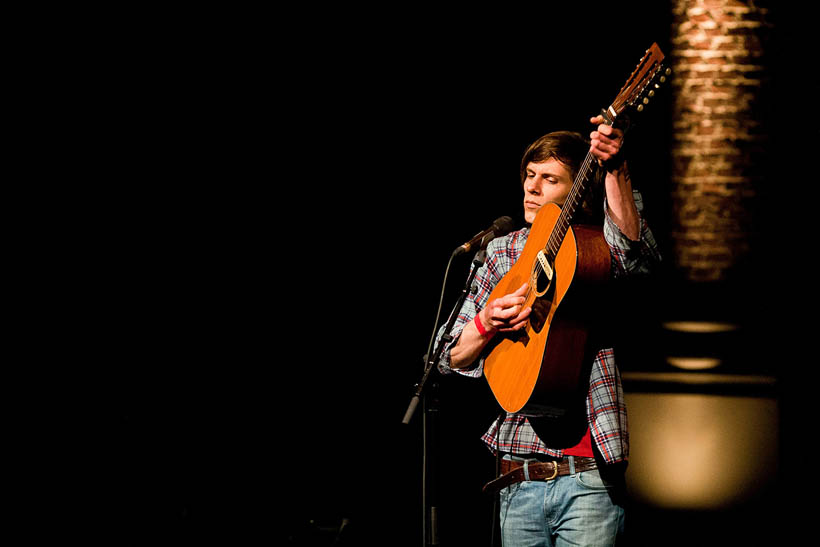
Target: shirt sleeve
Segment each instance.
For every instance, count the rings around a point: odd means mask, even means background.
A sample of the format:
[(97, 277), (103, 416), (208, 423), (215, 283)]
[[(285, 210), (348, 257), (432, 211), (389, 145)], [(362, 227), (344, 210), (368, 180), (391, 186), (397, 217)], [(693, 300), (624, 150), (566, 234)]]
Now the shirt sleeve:
[(613, 273), (616, 278), (631, 275), (650, 273), (661, 258), (656, 241), (642, 214), (644, 206), (640, 192), (633, 189), (633, 196), (638, 210), (640, 225), (640, 236), (637, 241), (633, 241), (623, 234), (608, 213), (608, 206), (604, 197), (604, 210), (605, 214), (604, 227), (604, 237), (610, 248)]
[[(464, 328), (486, 305), (490, 294), (505, 272), (509, 270), (512, 262), (506, 249), (507, 238), (496, 238), (487, 246), (487, 258), (477, 271), (470, 290), (460, 310), (450, 333), (452, 340), (445, 343), (438, 365), (439, 371), (443, 374), (449, 374), (454, 372), (471, 377), (482, 377), (484, 357), (483, 353), (471, 366), (461, 369), (455, 369), (451, 368), (450, 351), (456, 344)], [(446, 322), (439, 330), (436, 341), (436, 347), (440, 344), (446, 327)]]

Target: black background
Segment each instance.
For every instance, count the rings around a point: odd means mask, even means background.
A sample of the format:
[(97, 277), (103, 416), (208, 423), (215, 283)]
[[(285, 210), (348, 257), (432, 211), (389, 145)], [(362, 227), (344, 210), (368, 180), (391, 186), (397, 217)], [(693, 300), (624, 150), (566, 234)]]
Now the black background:
[[(640, 2), (614, 6), (565, 6), (510, 13), (491, 8), (444, 11), (399, 5), (387, 13), (319, 8), (278, 14), (270, 28), (236, 25), (231, 32), (229, 53), (209, 45), (218, 71), (201, 80), (218, 84), (190, 99), (200, 106), (219, 105), (203, 117), (187, 114), (178, 124), (199, 143), (183, 158), (196, 164), (193, 173), (182, 170), (159, 208), (160, 227), (148, 234), (160, 244), (143, 246), (141, 233), (129, 240), (145, 261), (134, 260), (139, 279), (125, 302), (138, 318), (117, 345), (123, 364), (112, 377), (105, 434), (110, 435), (117, 503), (105, 504), (118, 536), (151, 544), (220, 541), (236, 544), (330, 544), (343, 518), (351, 544), (405, 545), (421, 542), (422, 419), (419, 411), (410, 425), (401, 425), (432, 331), (450, 251), (504, 214), (520, 220), (519, 160), (527, 143), (557, 128), (590, 132), (589, 118), (608, 105), (652, 41), (669, 51), (670, 13), (664, 2)], [(442, 543), (456, 545), (489, 542), (491, 507), (479, 488), (493, 473), (493, 459), (479, 439), (498, 411), (483, 380), (436, 379), (441, 385), (440, 437), (429, 447), (441, 473), (438, 487)], [(650, 312), (634, 318), (653, 321), (666, 303), (687, 300), (669, 287), (682, 287), (670, 247), (669, 153), (671, 93), (662, 93), (630, 135), (630, 167), (666, 261), (660, 276), (637, 296)], [(779, 60), (783, 41), (770, 45), (776, 57), (771, 98), (761, 106), (772, 123), (773, 159), (793, 136), (786, 114), (775, 116), (789, 72)], [(469, 258), (464, 256), (450, 270), (441, 316), (446, 317), (466, 276)], [(765, 256), (772, 235), (755, 235), (754, 256)], [(731, 296), (728, 306), (743, 304), (738, 314), (761, 303)], [(742, 272), (733, 292), (743, 294), (749, 276)], [(777, 189), (761, 188), (760, 201), (779, 196)], [(713, 313), (727, 312), (722, 301)]]

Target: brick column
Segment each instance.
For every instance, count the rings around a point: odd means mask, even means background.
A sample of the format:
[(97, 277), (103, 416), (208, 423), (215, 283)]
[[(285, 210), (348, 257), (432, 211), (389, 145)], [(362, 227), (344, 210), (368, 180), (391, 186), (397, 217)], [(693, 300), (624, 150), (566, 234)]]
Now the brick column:
[(689, 281), (725, 281), (730, 273), (749, 254), (751, 233), (755, 220), (755, 199), (766, 171), (768, 140), (763, 96), (768, 80), (765, 46), (770, 29), (769, 10), (752, 0), (673, 0), (670, 61), (673, 72), (672, 86), (675, 97), (673, 105), (672, 196), (673, 217), (671, 232), (677, 266)]

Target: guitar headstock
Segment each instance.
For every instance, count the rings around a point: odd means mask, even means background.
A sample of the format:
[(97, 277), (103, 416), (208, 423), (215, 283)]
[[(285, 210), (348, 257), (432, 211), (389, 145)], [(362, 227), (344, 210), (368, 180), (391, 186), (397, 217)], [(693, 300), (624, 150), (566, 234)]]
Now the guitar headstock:
[(645, 105), (649, 103), (649, 99), (654, 96), (655, 92), (671, 73), (671, 69), (663, 66), (664, 55), (657, 44), (653, 43), (643, 56), (636, 68), (632, 73), (614, 101), (605, 111), (608, 118), (612, 121), (628, 107), (634, 107), (639, 112), (643, 110)]

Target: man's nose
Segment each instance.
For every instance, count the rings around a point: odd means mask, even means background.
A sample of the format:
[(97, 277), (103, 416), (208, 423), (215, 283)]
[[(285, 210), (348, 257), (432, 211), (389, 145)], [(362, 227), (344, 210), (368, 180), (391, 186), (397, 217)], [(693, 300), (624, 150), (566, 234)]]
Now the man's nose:
[(539, 195), (539, 188), (534, 179), (526, 179), (524, 186), (525, 192), (532, 195)]

